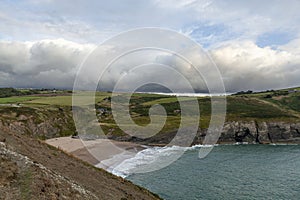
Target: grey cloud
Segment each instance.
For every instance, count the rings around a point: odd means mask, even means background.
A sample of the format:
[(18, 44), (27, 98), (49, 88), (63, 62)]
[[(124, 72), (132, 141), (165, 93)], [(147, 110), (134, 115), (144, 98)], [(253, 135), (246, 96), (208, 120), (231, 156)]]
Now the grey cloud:
[(23, 87), (56, 87), (71, 88), (73, 83), (74, 78), (79, 65), (95, 46), (87, 44), (83, 45), (59, 39), (57, 40), (46, 40), (35, 42), (0, 42), (0, 70), (1, 74), (0, 85), (2, 87), (6, 86)]
[[(60, 39), (56, 40), (45, 40), (34, 42), (0, 42), (0, 87), (43, 87), (72, 88), (77, 71), (84, 60), (95, 47), (94, 45), (86, 44), (80, 44)], [(300, 85), (300, 68), (299, 70), (300, 61), (299, 46), (297, 47), (294, 43), (288, 44), (277, 49), (272, 49), (268, 47), (262, 48), (250, 41), (235, 41), (218, 47), (209, 51), (212, 59), (216, 63), (224, 81), (226, 90), (232, 92), (242, 90), (260, 90)], [(163, 67), (161, 71), (156, 67), (156, 71), (150, 70), (131, 71), (132, 67), (142, 64), (159, 63), (170, 66), (187, 79), (189, 80), (195, 89), (202, 91), (206, 89), (203, 79), (199, 75), (188, 63), (180, 61), (176, 56), (163, 52), (140, 51), (128, 55), (123, 58), (118, 60), (109, 68), (104, 73), (99, 86), (105, 89), (112, 89), (120, 78), (127, 75), (132, 78), (127, 84), (134, 84), (134, 79), (138, 81), (145, 79), (174, 85), (183, 92), (185, 89), (181, 81), (172, 77), (168, 71)], [(90, 84), (96, 81), (99, 77), (94, 72), (94, 68), (84, 72), (84, 78), (87, 85), (82, 87), (88, 88)], [(182, 52), (182, 54), (199, 60), (197, 55), (193, 55), (193, 51), (188, 52)], [(107, 67), (101, 65), (101, 60), (95, 60), (97, 67)], [(215, 74), (206, 74), (210, 80), (214, 78)], [(107, 47), (107, 51), (111, 51), (116, 50), (112, 47)], [(201, 63), (204, 71), (205, 63)], [(147, 69), (152, 69), (150, 64)], [(126, 89), (125, 83), (122, 88)]]

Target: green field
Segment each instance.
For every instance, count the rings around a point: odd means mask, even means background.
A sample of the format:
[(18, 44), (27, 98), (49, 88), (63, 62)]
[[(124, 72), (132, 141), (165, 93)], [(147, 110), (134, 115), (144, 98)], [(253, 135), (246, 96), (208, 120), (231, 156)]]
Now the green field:
[[(232, 95), (227, 97), (227, 106), (226, 121), (245, 121), (249, 120), (264, 121), (300, 121), (300, 93), (295, 90), (298, 88), (280, 90), (246, 94)], [(179, 126), (181, 117), (179, 100), (187, 102), (195, 98), (187, 97), (180, 97), (152, 94), (147, 94), (137, 93), (132, 95), (124, 94), (116, 94), (116, 99), (126, 102), (130, 97), (130, 113), (133, 121), (139, 125), (144, 126), (150, 123), (149, 110), (154, 104), (159, 104), (164, 107), (167, 114), (167, 120), (161, 132), (161, 133), (176, 130)], [(57, 94), (49, 93), (45, 93), (37, 95), (29, 95), (0, 98), (0, 112), (4, 115), (13, 105), (18, 105), (20, 108), (11, 108), (19, 113), (26, 112), (35, 112), (39, 110), (42, 112), (48, 112), (52, 115), (58, 112), (58, 108), (63, 108), (63, 110), (71, 110), (72, 102), (72, 95), (68, 92), (61, 92)], [(97, 92), (94, 106), (97, 110), (96, 113), (101, 124), (102, 129), (108, 132), (113, 129), (114, 134), (119, 135), (123, 134), (115, 122), (111, 112), (111, 93), (105, 92)], [(211, 101), (210, 97), (197, 97), (200, 113), (200, 128), (207, 128), (209, 124), (211, 116)], [(83, 105), (90, 103), (85, 95), (91, 95), (91, 92), (76, 94)], [(99, 113), (99, 109), (104, 109), (106, 113)], [(25, 108), (35, 109), (36, 111), (29, 110)], [(288, 92), (294, 89), (296, 92)], [(193, 118), (193, 114), (191, 114), (190, 118)], [(193, 113), (193, 107), (190, 112)]]
[(51, 105), (67, 106), (71, 106), (72, 104), (72, 96), (55, 96), (51, 97), (42, 97), (29, 101), (23, 103), (30, 104), (34, 104)]
[(29, 96), (16, 96), (14, 97), (10, 97), (0, 98), (0, 104), (11, 104), (22, 103), (27, 102), (38, 99), (41, 97)]
[[(56, 106), (72, 106), (72, 95), (68, 93), (59, 93), (57, 94), (51, 94), (51, 96), (36, 95), (36, 96), (32, 95), (16, 96), (0, 98), (0, 104), (21, 104), (24, 106), (29, 106), (33, 107), (38, 106), (38, 107), (43, 106), (55, 105)], [(106, 92), (97, 92), (95, 96), (95, 102), (99, 102), (103, 100), (106, 97), (110, 96), (110, 94)], [(81, 95), (82, 101), (84, 105), (86, 103), (84, 102), (89, 102), (87, 97), (88, 96), (92, 94), (90, 93), (85, 95)]]

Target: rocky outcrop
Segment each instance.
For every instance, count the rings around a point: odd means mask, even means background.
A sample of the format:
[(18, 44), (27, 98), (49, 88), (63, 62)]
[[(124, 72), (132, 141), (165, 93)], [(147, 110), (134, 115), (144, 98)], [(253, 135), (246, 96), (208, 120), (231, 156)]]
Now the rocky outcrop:
[[(262, 144), (275, 143), (300, 143), (300, 123), (276, 122), (267, 122), (247, 121), (249, 122), (243, 121), (234, 121), (232, 122), (226, 122), (224, 126), (221, 134), (219, 138), (218, 143), (237, 143), (235, 142), (244, 143), (258, 143)], [(194, 143), (202, 143), (206, 134), (206, 130), (201, 130), (194, 141)]]
[[(233, 121), (231, 122), (227, 122), (225, 123), (220, 136), (212, 136), (218, 138), (219, 138), (217, 143), (223, 144), (226, 143), (238, 143), (259, 144), (282, 143), (287, 143), (300, 144), (300, 123), (280, 122), (268, 122), (246, 121)], [(134, 137), (126, 136), (128, 137), (111, 137), (111, 139), (122, 140), (144, 144), (149, 145), (163, 146), (170, 143), (176, 134), (176, 130), (171, 132), (158, 134), (150, 138), (142, 139)], [(200, 129), (196, 135), (192, 144), (192, 145), (199, 144), (203, 144), (204, 139), (207, 135), (207, 129)]]

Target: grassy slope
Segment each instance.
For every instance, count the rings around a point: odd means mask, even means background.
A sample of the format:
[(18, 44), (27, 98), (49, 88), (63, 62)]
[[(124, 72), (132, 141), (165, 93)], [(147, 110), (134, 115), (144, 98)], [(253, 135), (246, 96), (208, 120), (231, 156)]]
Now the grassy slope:
[[(268, 94), (274, 94), (271, 92), (263, 92), (258, 94), (254, 93), (254, 94), (231, 96), (227, 96), (227, 112), (226, 121), (247, 121), (251, 120), (262, 121), (281, 121), (292, 122), (299, 121), (300, 115), (300, 103), (296, 100), (300, 99), (300, 93), (275, 96), (271, 98), (264, 98)], [(139, 94), (134, 94), (131, 98), (131, 114), (135, 122), (140, 125), (147, 125), (150, 121), (149, 116), (148, 118), (149, 109), (152, 105), (159, 104), (165, 107), (168, 117), (168, 118), (165, 126), (161, 132), (166, 132), (178, 128), (180, 121), (180, 114), (173, 112), (181, 108), (176, 98), (171, 96), (170, 96)], [(204, 128), (208, 127), (210, 121), (211, 105), (209, 97), (199, 97), (198, 99), (201, 116), (200, 119), (200, 127)], [(114, 125), (114, 121), (111, 115), (106, 115), (101, 117), (100, 121), (106, 124), (103, 128), (107, 130), (110, 128), (114, 127), (116, 134), (122, 132)], [(109, 102), (103, 102), (103, 101), (98, 104), (99, 107), (105, 107), (109, 110)], [(186, 102), (190, 100), (187, 96), (180, 99)], [(286, 105), (286, 102), (291, 102), (290, 104)]]
[[(276, 109), (272, 112), (278, 112), (282, 114), (283, 113), (287, 113), (297, 118), (299, 118), (300, 110), (300, 88), (296, 87), (296, 88), (283, 89), (281, 90), (273, 91), (261, 92), (252, 94), (242, 95), (238, 95), (235, 97), (248, 98), (249, 98), (257, 100), (260, 104), (264, 104), (266, 106), (271, 106)], [(292, 91), (295, 90), (298, 92), (290, 92), (288, 91)]]
[(41, 97), (33, 96), (13, 96), (15, 97), (10, 97), (0, 98), (0, 104), (8, 104), (21, 103), (26, 101), (27, 102), (35, 99), (39, 99)]
[[(153, 199), (160, 199), (157, 195), (153, 194), (145, 189), (135, 185), (128, 181), (113, 175), (101, 169), (96, 168), (40, 141), (33, 138), (32, 134), (18, 134), (7, 131), (0, 130), (0, 142), (4, 141), (6, 146), (17, 153), (27, 156), (35, 165), (25, 166), (21, 166), (22, 162), (16, 162), (7, 155), (0, 157), (1, 164), (0, 177), (0, 199), (44, 199), (51, 197), (58, 200), (62, 196), (69, 199)], [(63, 93), (56, 96), (17, 96), (4, 98), (0, 98), (0, 123), (26, 123), (33, 120), (33, 123), (39, 124), (49, 120), (55, 125), (55, 120), (60, 119), (66, 120), (70, 126), (74, 126), (71, 119), (66, 119), (66, 115), (70, 115), (71, 96)], [(74, 183), (83, 188), (91, 194), (96, 198), (88, 198), (88, 194), (83, 195), (74, 190)], [(97, 94), (96, 101), (100, 101), (108, 95), (105, 93)], [(60, 124), (61, 128), (74, 129), (68, 128), (68, 124)], [(44, 166), (40, 169), (35, 167), (40, 165)], [(24, 173), (18, 173), (22, 169)], [(63, 180), (57, 180), (57, 176)], [(24, 121), (24, 117), (29, 118)], [(26, 166), (26, 171), (23, 170)], [(50, 173), (55, 173), (55, 176)], [(0, 151), (4, 150), (0, 148)]]
[[(14, 152), (28, 157), (33, 164), (29, 166), (22, 164), (23, 161), (19, 159), (7, 159), (7, 153), (2, 154), (0, 146), (0, 164), (1, 168), (0, 173), (0, 199), (64, 199), (103, 199), (116, 200), (125, 199), (129, 200), (138, 199), (160, 199), (157, 195), (153, 194), (145, 189), (135, 185), (128, 181), (79, 160), (45, 143), (23, 134), (11, 134), (0, 131), (0, 141), (5, 141), (5, 145)], [(93, 198), (87, 198), (88, 195), (76, 192), (74, 188), (74, 184), (91, 193)]]
[[(276, 91), (270, 91), (251, 94), (233, 95), (227, 97), (227, 112), (226, 121), (235, 121), (240, 120), (245, 121), (249, 120), (266, 121), (298, 121), (300, 117), (300, 93), (288, 93), (289, 88), (284, 90)], [(161, 133), (171, 131), (177, 129), (179, 126), (181, 118), (180, 113), (173, 112), (180, 109), (180, 106), (176, 97), (152, 94), (142, 94), (138, 93), (131, 96), (130, 103), (130, 112), (133, 119), (137, 124), (144, 126), (150, 123), (149, 112), (149, 108), (154, 105), (157, 104), (163, 105), (168, 115), (166, 123)], [(29, 108), (49, 110), (57, 109), (57, 107), (70, 108), (72, 101), (72, 96), (68, 93), (61, 93), (56, 96), (21, 96), (4, 98), (0, 98), (0, 103), (21, 103), (22, 107), (17, 109), (21, 110), (29, 107)], [(208, 126), (210, 121), (211, 105), (209, 97), (199, 97), (198, 100), (201, 116), (200, 121), (200, 127), (205, 128)], [(111, 132), (116, 135), (122, 135), (122, 132), (115, 123), (112, 114), (109, 112), (98, 117), (105, 132)], [(110, 101), (105, 97), (109, 97), (112, 94), (103, 92), (98, 92), (96, 95), (96, 108), (105, 108), (110, 112)], [(188, 97), (181, 97), (180, 101), (188, 102), (191, 99)], [(269, 94), (269, 98), (265, 97)], [(123, 98), (121, 95), (119, 98)]]

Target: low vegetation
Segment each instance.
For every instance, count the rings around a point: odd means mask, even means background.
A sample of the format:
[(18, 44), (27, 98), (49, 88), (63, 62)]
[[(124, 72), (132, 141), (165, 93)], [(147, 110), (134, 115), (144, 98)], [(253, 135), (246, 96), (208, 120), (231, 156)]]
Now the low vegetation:
[[(281, 90), (270, 90), (261, 92), (243, 91), (227, 97), (227, 112), (226, 121), (235, 121), (240, 120), (245, 121), (249, 120), (264, 121), (299, 121), (300, 115), (300, 88), (292, 88)], [(0, 98), (0, 119), (8, 118), (12, 119), (21, 115), (31, 116), (32, 120), (38, 123), (45, 121), (45, 117), (59, 118), (61, 117), (67, 119), (67, 122), (60, 122), (66, 127), (70, 127), (70, 130), (63, 129), (59, 128), (59, 124), (56, 125), (60, 131), (60, 136), (71, 135), (76, 133), (73, 123), (71, 110), (72, 102), (72, 96), (70, 91), (34, 90), (35, 94), (25, 95), (24, 90), (18, 90), (10, 88), (5, 88), (0, 91), (0, 96), (18, 94), (18, 96)], [(159, 132), (161, 134), (175, 130), (179, 127), (181, 116), (180, 104), (176, 96), (171, 96), (152, 94), (135, 93), (130, 98), (130, 114), (134, 122), (141, 126), (145, 126), (150, 123), (149, 110), (154, 105), (159, 104), (163, 106), (168, 116), (164, 128)], [(111, 104), (112, 98), (110, 92), (97, 92), (95, 102), (95, 112), (102, 128), (106, 134), (120, 136), (125, 134), (116, 124), (111, 111)], [(211, 101), (210, 97), (197, 97), (200, 111), (200, 128), (207, 128), (209, 124), (211, 116)], [(116, 97), (121, 101), (130, 97), (126, 94), (120, 94)], [(191, 97), (180, 97), (180, 101), (190, 102)], [(49, 138), (43, 136), (39, 138)]]

